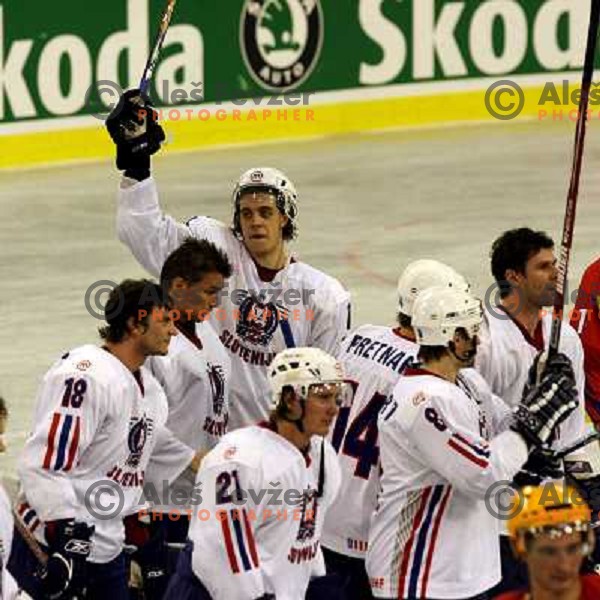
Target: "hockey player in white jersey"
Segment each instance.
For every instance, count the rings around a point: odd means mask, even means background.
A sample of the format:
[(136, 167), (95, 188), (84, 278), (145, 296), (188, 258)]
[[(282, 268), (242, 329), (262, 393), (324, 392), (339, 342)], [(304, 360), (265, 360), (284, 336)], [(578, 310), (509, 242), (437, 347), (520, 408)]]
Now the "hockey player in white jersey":
[[(161, 271), (161, 287), (168, 294), (178, 335), (172, 339), (167, 356), (152, 356), (147, 359), (145, 365), (157, 379), (165, 392), (169, 406), (166, 425), (179, 441), (201, 452), (207, 453), (226, 432), (228, 423), (229, 384), (231, 376), (230, 358), (207, 318), (218, 302), (218, 296), (227, 277), (231, 276), (231, 266), (225, 254), (212, 244), (204, 240), (189, 239), (169, 255)], [(195, 474), (190, 467), (167, 487), (170, 465), (163, 466), (158, 458), (151, 458), (146, 474), (146, 497), (152, 508), (151, 523), (147, 525), (148, 517), (146, 511), (130, 517), (126, 524), (138, 540), (139, 550), (132, 556), (140, 566), (144, 585), (145, 600), (162, 599), (177, 557), (174, 552), (167, 553), (167, 545), (182, 544), (186, 541), (189, 522), (187, 510), (194, 497)]]
[(420, 366), (406, 370), (394, 390), (391, 401), (382, 410), (379, 417), (382, 473), (379, 503), (371, 524), (367, 562), (367, 567), (374, 596), (378, 598), (431, 599), (484, 599), (486, 592), (500, 580), (500, 560), (497, 540), (498, 522), (487, 509), (484, 499), (490, 487), (498, 481), (511, 480), (528, 458), (528, 449), (546, 443), (559, 423), (564, 420), (577, 404), (574, 378), (567, 359), (561, 354), (548, 362), (548, 368), (538, 387), (527, 388), (517, 409), (511, 416), (502, 401), (492, 395), (482, 378), (471, 368), (477, 351), (477, 337), (482, 318), (479, 301), (466, 292), (431, 287), (419, 295), (415, 303), (412, 320), (419, 346)]
[(369, 522), (375, 509), (379, 484), (379, 448), (377, 420), (381, 408), (388, 400), (401, 374), (416, 358), (418, 347), (411, 321), (414, 302), (420, 292), (433, 286), (440, 286), (467, 291), (469, 287), (465, 279), (452, 268), (438, 261), (424, 259), (410, 263), (399, 278), (398, 293), (397, 327), (364, 325), (353, 331), (343, 343), (338, 357), (347, 376), (358, 383), (352, 405), (341, 409), (330, 434), (330, 439), (339, 456), (342, 478), (342, 487), (338, 498), (327, 514), (322, 537), (323, 552), (328, 573), (337, 573), (347, 581), (346, 597), (350, 600), (368, 600), (372, 595), (364, 563), (368, 541)]
[(231, 227), (209, 217), (193, 217), (184, 224), (163, 213), (159, 205), (157, 186), (150, 174), (150, 154), (159, 150), (162, 130), (147, 106), (148, 117), (137, 118), (140, 98), (132, 91), (125, 93), (120, 104), (107, 121), (107, 126), (117, 146), (117, 166), (124, 171), (118, 198), (117, 227), (119, 239), (128, 246), (140, 264), (157, 277), (168, 254), (190, 236), (211, 241), (224, 251), (235, 268), (220, 306), (211, 319), (231, 357), (233, 375), (231, 392), (230, 429), (264, 420), (269, 412), (268, 367), (276, 353), (287, 347), (314, 346), (335, 354), (349, 327), (350, 296), (337, 280), (295, 258), (287, 246), (298, 234), (298, 194), (289, 177), (274, 168), (252, 168), (240, 177), (233, 192), (233, 218)]
[[(175, 479), (194, 457), (196, 452), (174, 438), (165, 426), (168, 409), (164, 391), (143, 364), (147, 356), (167, 354), (171, 337), (177, 333), (160, 287), (148, 281), (126, 280), (111, 292), (105, 307), (107, 325), (100, 330), (103, 346), (85, 345), (68, 352), (50, 368), (44, 377), (38, 392), (31, 434), (26, 443), (19, 468), (23, 494), (18, 507), (18, 516), (31, 535), (23, 537), (16, 531), (13, 551), (19, 572), (14, 574), (20, 585), (34, 598), (74, 598), (125, 600), (128, 596), (123, 517), (137, 510), (150, 454), (154, 453), (169, 469), (169, 480)], [(38, 564), (31, 548), (32, 542), (50, 557), (41, 577), (36, 576)]]
[[(17, 597), (18, 591), (17, 585), (9, 571), (9, 564), (13, 535), (13, 520), (11, 504), (10, 500), (3, 486), (0, 483), (0, 600), (13, 600)], [(0, 396), (0, 455), (6, 451), (6, 444), (4, 440), (8, 418), (8, 409), (4, 399)]]
[[(340, 363), (319, 348), (299, 348), (282, 351), (272, 362), (270, 374), (272, 411), (269, 422), (240, 429), (225, 436), (217, 446), (204, 460), (197, 481), (202, 484), (204, 516), (194, 517), (189, 531), (193, 548), (183, 556), (166, 596), (166, 600), (250, 600), (255, 599), (304, 600), (311, 577), (317, 577), (316, 587), (323, 583), (324, 567), (320, 546), (320, 538), (325, 514), (338, 492), (340, 481), (339, 468), (334, 450), (324, 438), (338, 411), (338, 405), (351, 401), (352, 385), (345, 379)], [(337, 597), (325, 592), (327, 598)]]
[[(505, 231), (492, 245), (491, 258), (491, 270), (500, 294), (500, 303), (496, 306), (487, 306), (476, 362), (476, 367), (493, 391), (512, 408), (519, 403), (521, 392), (528, 378), (528, 373), (537, 355), (548, 347), (552, 321), (552, 307), (558, 274), (553, 240), (543, 232), (524, 228)], [(559, 348), (571, 361), (575, 373), (580, 405), (561, 426), (552, 445), (554, 450), (559, 450), (575, 442), (585, 435), (585, 382), (582, 345), (577, 333), (568, 323), (563, 323)], [(504, 527), (501, 539), (503, 568), (503, 581), (496, 593), (527, 586), (527, 573), (524, 565), (514, 557), (507, 533)], [(524, 470), (535, 475), (535, 471), (552, 473), (554, 464), (544, 464), (543, 455), (535, 453)], [(585, 450), (572, 457), (576, 462), (585, 454)], [(537, 476), (530, 484), (537, 484), (542, 480)]]

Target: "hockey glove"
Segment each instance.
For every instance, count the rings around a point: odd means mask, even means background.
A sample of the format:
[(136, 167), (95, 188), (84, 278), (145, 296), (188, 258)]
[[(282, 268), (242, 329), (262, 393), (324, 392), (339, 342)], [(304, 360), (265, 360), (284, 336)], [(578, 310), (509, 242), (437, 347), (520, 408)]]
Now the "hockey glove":
[(165, 593), (169, 578), (168, 569), (168, 552), (162, 529), (159, 525), (153, 524), (150, 515), (143, 513), (137, 513), (124, 518), (126, 543), (133, 552), (131, 557), (139, 566), (142, 574), (144, 595), (145, 600), (161, 600)]
[(551, 450), (537, 447), (532, 450), (526, 462), (519, 473), (514, 477), (514, 485), (518, 487), (533, 486), (538, 486), (544, 481), (549, 480), (562, 479), (564, 475), (563, 465), (561, 460), (557, 458), (555, 453)]
[(559, 424), (564, 421), (578, 405), (578, 397), (575, 381), (575, 377), (569, 361), (566, 357), (559, 360), (549, 359), (539, 384), (534, 387), (526, 384), (522, 401), (513, 414), (514, 420), (511, 428), (522, 436), (530, 448), (534, 446), (547, 446)]
[(49, 544), (50, 554), (47, 564), (41, 576), (45, 597), (51, 600), (81, 598), (85, 596), (87, 564), (92, 545), (90, 539), (94, 531), (94, 527), (74, 520), (61, 520), (47, 523), (46, 528), (46, 537)]
[(106, 124), (107, 129), (117, 148), (116, 164), (118, 169), (124, 171), (126, 176), (142, 181), (150, 176), (150, 156), (156, 153), (165, 139), (164, 131), (158, 122), (158, 115), (149, 99), (141, 94), (140, 90), (134, 89), (126, 92), (122, 95), (118, 104), (109, 115)]
[(524, 393), (527, 393), (531, 388), (536, 386), (542, 379), (546, 375), (552, 373), (556, 375), (564, 374), (568, 377), (573, 377), (573, 372), (571, 360), (565, 355), (561, 353), (557, 353), (549, 357), (545, 350), (537, 354), (533, 363), (528, 372), (528, 377)]

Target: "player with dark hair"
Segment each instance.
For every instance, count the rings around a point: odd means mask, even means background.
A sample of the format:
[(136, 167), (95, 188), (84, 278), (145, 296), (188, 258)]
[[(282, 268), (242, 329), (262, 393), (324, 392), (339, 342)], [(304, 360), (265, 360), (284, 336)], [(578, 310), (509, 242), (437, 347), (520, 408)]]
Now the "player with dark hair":
[[(303, 600), (307, 598), (339, 598), (334, 591), (323, 591), (324, 569), (320, 546), (320, 538), (325, 514), (338, 492), (340, 477), (335, 452), (322, 436), (326, 436), (340, 406), (349, 402), (352, 394), (352, 384), (345, 379), (342, 367), (332, 356), (317, 348), (298, 348), (282, 351), (272, 363), (269, 376), (272, 391), (270, 397), (272, 409), (268, 422), (239, 429), (226, 435), (204, 460), (197, 479), (203, 490), (203, 511), (209, 518), (194, 515), (190, 529), (191, 548), (183, 555), (165, 598), (171, 600)], [(308, 595), (307, 590), (313, 577), (317, 579)]]
[(522, 508), (509, 520), (508, 527), (512, 546), (516, 556), (527, 565), (530, 583), (528, 588), (510, 592), (499, 596), (495, 600), (597, 600), (600, 596), (600, 577), (596, 574), (581, 575), (583, 560), (593, 552), (595, 540), (592, 530), (592, 513), (575, 488), (559, 483), (548, 483), (543, 486), (527, 487), (522, 490)]
[[(188, 237), (210, 240), (225, 252), (235, 268), (219, 310), (211, 321), (228, 351), (232, 362), (231, 414), (230, 427), (235, 428), (256, 422), (267, 417), (269, 409), (268, 367), (276, 354), (287, 347), (314, 346), (335, 354), (349, 327), (349, 294), (338, 281), (292, 256), (287, 243), (298, 234), (298, 194), (290, 178), (279, 170), (267, 167), (250, 169), (241, 175), (232, 193), (233, 214), (231, 227), (208, 217), (193, 217), (184, 224), (161, 212), (155, 180), (151, 176), (151, 154), (159, 150), (161, 138), (155, 112), (148, 106), (135, 118), (135, 110), (140, 106), (140, 98), (129, 92), (107, 121), (108, 129), (117, 146), (118, 168), (124, 171), (119, 193), (117, 221), (118, 238), (127, 245), (141, 265), (154, 275), (158, 275), (167, 256)], [(121, 151), (133, 145), (138, 149), (135, 153)]]
[(526, 389), (517, 408), (512, 414), (501, 400), (493, 395), (479, 374), (471, 369), (477, 352), (478, 334), (482, 319), (481, 302), (463, 290), (434, 287), (419, 293), (413, 308), (412, 323), (419, 346), (419, 365), (407, 369), (396, 385), (391, 399), (380, 412), (378, 423), (382, 467), (381, 488), (377, 509), (372, 517), (366, 563), (374, 597), (385, 599), (430, 599), (485, 600), (487, 592), (500, 580), (500, 558), (497, 540), (497, 522), (485, 502), (491, 486), (502, 480), (510, 480), (524, 464), (531, 449), (546, 444), (556, 427), (577, 405), (573, 374), (562, 354), (551, 360), (539, 386)]
[(501, 298), (505, 298), (517, 293), (521, 302), (526, 306), (532, 303), (534, 312), (538, 312), (540, 307), (548, 306), (552, 303), (554, 292), (554, 287), (552, 283), (556, 278), (556, 260), (553, 253), (554, 247), (554, 242), (545, 232), (532, 230), (527, 227), (507, 231), (494, 241), (491, 252), (491, 270), (499, 289)]
[[(551, 308), (555, 295), (558, 271), (553, 242), (547, 234), (526, 228), (505, 231), (493, 244), (491, 252), (491, 270), (502, 295), (497, 306), (488, 306), (481, 333), (481, 343), (477, 353), (476, 367), (489, 385), (492, 391), (511, 407), (515, 407), (520, 401), (525, 384), (532, 378), (531, 369), (536, 369), (544, 363), (541, 355), (548, 347), (552, 322)], [(566, 322), (562, 328), (559, 350), (570, 359), (575, 375), (580, 405), (561, 426), (552, 442), (552, 450), (559, 451), (578, 440), (586, 434), (584, 395), (583, 349), (575, 331)], [(551, 453), (534, 451), (517, 483), (539, 483), (545, 476), (556, 475), (561, 466), (552, 460)], [(501, 541), (503, 564), (503, 581), (497, 592), (516, 588), (526, 583), (526, 572), (522, 564), (515, 561), (507, 537), (503, 534)], [(566, 467), (582, 460), (589, 464), (597, 461), (589, 454), (589, 447), (567, 457)], [(590, 472), (600, 468), (598, 463)]]
[[(179, 441), (203, 453), (209, 452), (227, 431), (229, 415), (229, 390), (231, 375), (231, 366), (229, 356), (208, 319), (212, 309), (217, 305), (219, 295), (232, 270), (226, 255), (211, 242), (191, 238), (183, 242), (165, 261), (161, 274), (161, 285), (169, 299), (175, 326), (180, 334), (171, 341), (167, 355), (149, 357), (145, 365), (158, 380), (165, 392), (170, 407), (166, 425)], [(151, 458), (145, 477), (161, 495), (147, 496), (153, 510), (150, 527), (143, 527), (148, 518), (144, 512), (139, 523), (132, 515), (127, 523), (133, 531), (137, 531), (136, 540), (140, 550), (133, 556), (141, 568), (146, 600), (161, 599), (178, 556), (174, 551), (167, 553), (167, 546), (173, 548), (186, 542), (189, 523), (189, 510), (193, 508), (195, 472), (188, 468), (167, 488), (167, 497), (162, 497), (171, 464)]]
[[(171, 318), (169, 301), (163, 297), (161, 287), (149, 281), (125, 280), (111, 292), (105, 307), (107, 325), (100, 330), (103, 346), (85, 345), (65, 353), (45, 375), (38, 392), (31, 434), (26, 443), (19, 467), (23, 494), (18, 505), (18, 516), (26, 534), (15, 532), (11, 564), (18, 583), (33, 599), (51, 598), (126, 599), (128, 578), (124, 552), (125, 532), (122, 518), (138, 509), (148, 461), (152, 452), (159, 461), (163, 457), (171, 466), (169, 474), (171, 480), (190, 464), (196, 453), (192, 449), (175, 439), (165, 426), (168, 408), (162, 387), (143, 365), (147, 357), (167, 354), (171, 338), (177, 333)], [(35, 554), (47, 554), (47, 565), (38, 578), (39, 564)]]
[(336, 573), (347, 580), (346, 599), (351, 600), (369, 600), (372, 596), (365, 565), (370, 520), (376, 507), (380, 481), (379, 445), (377, 423), (378, 414), (388, 400), (404, 370), (415, 362), (418, 349), (412, 324), (412, 310), (419, 293), (432, 286), (444, 286), (449, 289), (469, 290), (468, 284), (462, 276), (449, 266), (434, 260), (422, 259), (410, 263), (399, 278), (398, 287), (397, 327), (364, 324), (352, 332), (342, 344), (338, 357), (347, 376), (359, 384), (351, 405), (341, 408), (329, 438), (338, 453), (342, 477), (341, 492), (326, 516), (322, 538), (323, 552), (328, 573)]

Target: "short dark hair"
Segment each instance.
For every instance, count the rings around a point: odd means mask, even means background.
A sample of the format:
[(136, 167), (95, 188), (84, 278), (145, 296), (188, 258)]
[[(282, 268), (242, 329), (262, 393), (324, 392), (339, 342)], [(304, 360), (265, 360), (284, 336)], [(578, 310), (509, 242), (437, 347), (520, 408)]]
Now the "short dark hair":
[(0, 417), (4, 417), (4, 418), (8, 417), (9, 413), (7, 404), (5, 400), (1, 395), (0, 398)]
[(232, 267), (226, 254), (214, 244), (206, 240), (200, 240), (193, 238), (187, 238), (181, 245), (168, 256), (162, 268), (160, 278), (162, 287), (167, 290), (175, 278), (180, 277), (190, 284), (200, 281), (207, 273), (216, 272), (227, 278), (232, 275)]
[(397, 321), (400, 326), (407, 329), (412, 327), (412, 318), (409, 316), (401, 312), (397, 312)]
[(493, 242), (490, 254), (492, 274), (499, 287), (500, 297), (504, 298), (509, 294), (511, 288), (506, 279), (506, 270), (513, 270), (524, 275), (527, 261), (541, 250), (554, 248), (554, 241), (544, 231), (534, 231), (529, 228), (519, 228), (506, 231)]
[(426, 362), (439, 361), (447, 354), (448, 350), (448, 346), (420, 346), (417, 357), (419, 362)]
[(146, 325), (154, 310), (162, 309), (171, 310), (170, 302), (159, 285), (147, 279), (137, 280), (126, 279), (113, 289), (110, 293), (104, 309), (107, 326), (99, 328), (100, 337), (106, 341), (114, 343), (121, 342), (129, 332), (129, 322), (132, 318), (134, 326), (140, 323)]

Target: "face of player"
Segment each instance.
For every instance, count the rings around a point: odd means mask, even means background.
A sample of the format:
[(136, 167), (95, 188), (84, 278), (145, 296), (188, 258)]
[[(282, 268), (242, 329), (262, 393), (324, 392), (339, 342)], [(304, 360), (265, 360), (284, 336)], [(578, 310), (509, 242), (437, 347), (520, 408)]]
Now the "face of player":
[(303, 421), (304, 429), (307, 435), (313, 435), (326, 436), (339, 410), (338, 406), (340, 393), (340, 387), (334, 384), (324, 384), (326, 385), (310, 386), (305, 405), (305, 413)]
[(141, 322), (135, 329), (138, 335), (138, 341), (141, 352), (144, 356), (167, 355), (171, 337), (177, 335), (177, 330), (174, 323), (171, 312), (166, 309), (157, 309), (147, 317), (145, 325)]
[(553, 305), (556, 288), (558, 273), (557, 264), (557, 260), (552, 249), (542, 249), (528, 260), (525, 267), (525, 274), (516, 274), (515, 278), (521, 294), (524, 301), (533, 306), (540, 307)]
[(169, 290), (169, 294), (173, 303), (173, 309), (179, 312), (182, 320), (200, 321), (214, 308), (218, 305), (219, 295), (224, 286), (224, 278), (219, 272), (211, 272), (204, 275), (204, 277), (198, 282), (191, 284), (180, 277), (175, 278)]
[(251, 255), (256, 258), (261, 258), (281, 252), (283, 243), (282, 231), (288, 221), (287, 217), (281, 214), (276, 205), (276, 200), (273, 194), (260, 192), (241, 195), (239, 204), (240, 224), (244, 242)]
[(576, 532), (553, 540), (547, 535), (542, 535), (532, 541), (526, 557), (533, 590), (537, 589), (545, 591), (548, 598), (561, 595), (568, 591), (574, 591), (579, 582), (579, 573), (584, 557), (584, 546), (581, 533)]
[(476, 335), (472, 336), (467, 335), (466, 330), (459, 330), (454, 334), (453, 345), (453, 350), (456, 357), (460, 360), (461, 368), (471, 367), (474, 365), (477, 351), (477, 347), (479, 343), (479, 339)]

